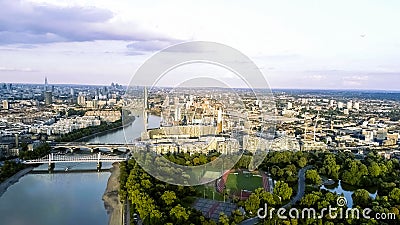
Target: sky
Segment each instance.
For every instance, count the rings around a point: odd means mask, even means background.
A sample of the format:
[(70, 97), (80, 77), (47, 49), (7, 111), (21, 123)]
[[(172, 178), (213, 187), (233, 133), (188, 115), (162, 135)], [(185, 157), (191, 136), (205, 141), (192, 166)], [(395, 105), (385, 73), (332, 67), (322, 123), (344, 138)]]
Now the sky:
[[(138, 68), (156, 52), (172, 45), (190, 41), (210, 41), (225, 44), (242, 52), (255, 62), (272, 88), (341, 89), (365, 89), (400, 90), (400, 30), (397, 25), (400, 20), (400, 2), (395, 0), (379, 1), (360, 0), (344, 1), (321, 1), (313, 0), (291, 1), (286, 0), (278, 1), (259, 0), (251, 1), (226, 0), (222, 1), (209, 0), (201, 1), (151, 1), (121, 0), (117, 1), (99, 0), (0, 0), (0, 83), (43, 83), (46, 75), (50, 84), (95, 84), (108, 85), (112, 82), (127, 85)], [(233, 77), (220, 69), (199, 68), (183, 68), (184, 73), (202, 74), (207, 73), (229, 81), (231, 86), (242, 86), (229, 78)], [(175, 71), (170, 74), (171, 79), (165, 79), (165, 85), (176, 85), (180, 79), (179, 73)]]

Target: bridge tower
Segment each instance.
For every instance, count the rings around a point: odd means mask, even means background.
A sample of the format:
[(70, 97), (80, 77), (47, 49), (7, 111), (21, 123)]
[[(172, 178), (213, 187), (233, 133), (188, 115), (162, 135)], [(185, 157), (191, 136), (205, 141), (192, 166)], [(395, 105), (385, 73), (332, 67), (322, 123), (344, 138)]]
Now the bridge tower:
[(48, 166), (48, 171), (51, 172), (53, 171), (55, 167), (55, 163), (52, 161), (54, 158), (54, 156), (52, 152), (50, 155), (49, 153), (48, 159), (49, 157)]
[(100, 172), (101, 171), (102, 163), (100, 160), (101, 158), (101, 152), (98, 153), (97, 164), (97, 171)]

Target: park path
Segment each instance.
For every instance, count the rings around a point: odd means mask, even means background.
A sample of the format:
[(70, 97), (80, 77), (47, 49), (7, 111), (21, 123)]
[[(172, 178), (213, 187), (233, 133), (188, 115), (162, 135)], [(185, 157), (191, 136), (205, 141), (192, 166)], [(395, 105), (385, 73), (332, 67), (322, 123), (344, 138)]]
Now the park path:
[[(297, 202), (304, 196), (305, 192), (305, 172), (313, 167), (310, 165), (307, 166), (299, 170), (298, 175), (298, 190), (296, 196), (287, 204), (282, 207), (287, 209), (294, 205)], [(252, 225), (257, 224), (260, 220), (258, 217), (258, 216), (251, 218), (241, 222), (239, 225)]]
[(296, 203), (304, 196), (305, 192), (305, 175), (306, 171), (312, 168), (311, 164), (299, 170), (298, 177), (298, 190), (296, 196), (287, 204), (282, 207), (287, 209), (294, 205)]

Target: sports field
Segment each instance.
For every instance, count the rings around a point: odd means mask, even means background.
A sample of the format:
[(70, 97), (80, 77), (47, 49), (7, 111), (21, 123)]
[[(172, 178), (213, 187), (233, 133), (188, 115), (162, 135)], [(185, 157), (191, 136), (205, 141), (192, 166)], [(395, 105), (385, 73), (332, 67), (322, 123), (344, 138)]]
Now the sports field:
[(244, 190), (253, 191), (258, 188), (262, 188), (263, 187), (262, 182), (262, 177), (258, 176), (259, 175), (248, 174), (236, 173), (238, 174), (231, 173), (228, 177), (226, 184), (226, 189), (229, 189), (233, 191), (237, 191)]

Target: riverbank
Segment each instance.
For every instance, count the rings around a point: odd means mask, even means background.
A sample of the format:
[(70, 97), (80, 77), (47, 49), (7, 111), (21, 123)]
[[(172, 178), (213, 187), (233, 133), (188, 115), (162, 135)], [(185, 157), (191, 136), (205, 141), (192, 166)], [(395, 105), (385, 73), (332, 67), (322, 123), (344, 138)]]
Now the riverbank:
[(120, 170), (119, 163), (113, 163), (113, 167), (110, 169), (111, 173), (111, 174), (108, 180), (107, 186), (105, 192), (103, 196), (104, 205), (106, 209), (109, 216), (109, 225), (121, 225), (122, 223), (122, 218), (123, 206), (121, 202), (120, 201), (119, 195), (118, 193), (120, 188), (120, 184), (119, 180)]
[(28, 173), (33, 170), (34, 167), (28, 167), (18, 172), (12, 176), (10, 177), (0, 184), (0, 197), (4, 194), (9, 187), (15, 183), (18, 182), (19, 179)]

